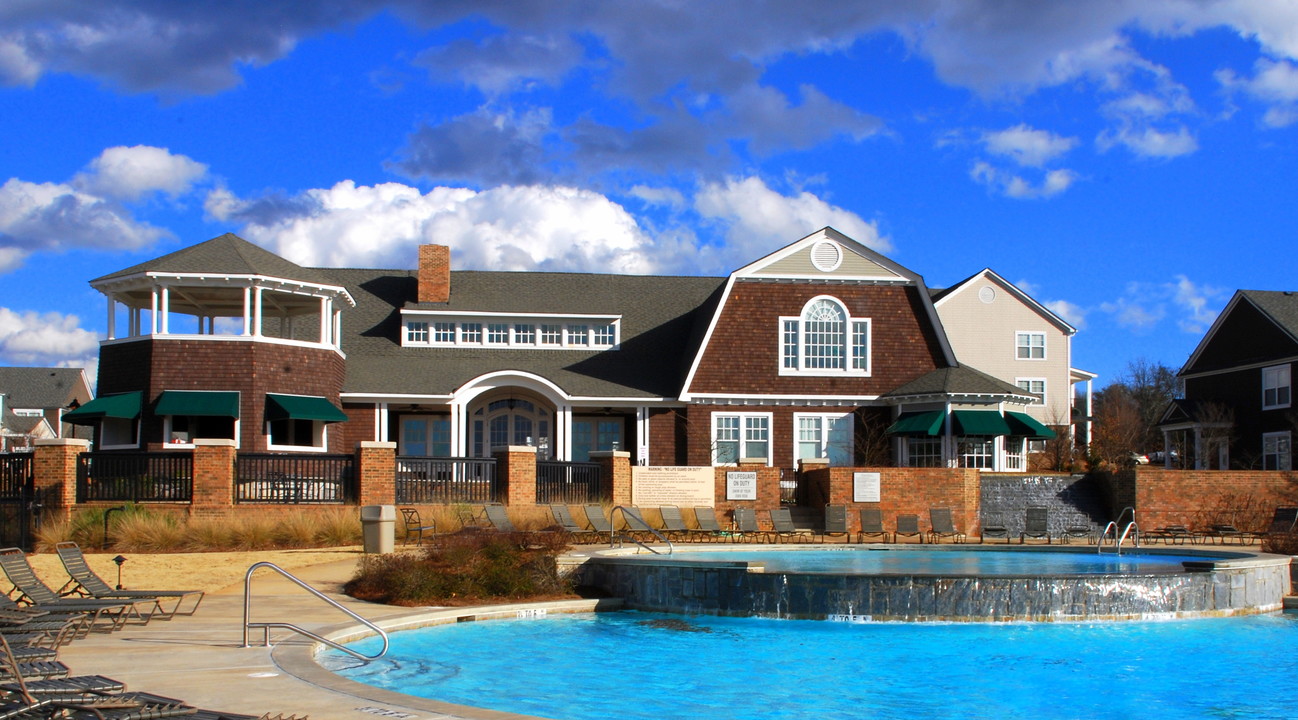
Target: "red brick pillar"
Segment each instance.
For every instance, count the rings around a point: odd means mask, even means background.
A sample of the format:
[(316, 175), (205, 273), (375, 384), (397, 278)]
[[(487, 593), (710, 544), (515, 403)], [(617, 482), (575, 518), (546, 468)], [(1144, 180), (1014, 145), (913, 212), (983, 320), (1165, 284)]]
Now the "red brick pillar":
[(234, 490), (236, 449), (234, 439), (195, 439), (193, 454), (193, 497), (190, 509), (191, 516), (223, 517), (231, 514), (234, 503)]
[(611, 498), (613, 505), (632, 505), (630, 451), (595, 451), (590, 453), (590, 460), (600, 464), (601, 492), (603, 496)]
[(528, 446), (511, 446), (492, 447), (492, 453), (497, 462), (497, 472), (506, 480), (506, 494), (505, 505), (535, 505), (537, 497), (536, 482), (537, 478), (536, 455), (536, 448)]
[(57, 521), (69, 521), (76, 502), (77, 461), (80, 454), (87, 451), (90, 444), (88, 440), (72, 438), (35, 439), (33, 463), (34, 487), (43, 493), (44, 510), (47, 518)]
[(395, 461), (397, 444), (393, 442), (363, 441), (356, 444), (356, 471), (358, 479), (358, 504), (363, 505), (396, 505), (395, 483), (396, 465)]

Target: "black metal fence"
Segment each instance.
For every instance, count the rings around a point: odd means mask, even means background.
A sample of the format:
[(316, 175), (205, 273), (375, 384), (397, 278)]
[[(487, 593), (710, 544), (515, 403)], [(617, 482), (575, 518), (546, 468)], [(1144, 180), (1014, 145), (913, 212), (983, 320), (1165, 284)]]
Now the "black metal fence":
[(302, 504), (346, 504), (355, 502), (358, 495), (354, 456), (341, 454), (307, 455), (291, 455), (252, 453), (241, 453), (236, 456), (234, 498), (236, 503)]
[(27, 483), (32, 479), (33, 467), (32, 461), (33, 457), (31, 453), (18, 453), (14, 454), (0, 454), (0, 500), (20, 497)]
[(600, 465), (596, 463), (549, 461), (537, 461), (537, 504), (559, 503), (566, 504), (579, 504), (600, 502), (603, 498), (601, 483)]
[(398, 504), (442, 504), (469, 503), (473, 504), (502, 502), (506, 500), (505, 482), (498, 476), (495, 458), (471, 458), (400, 456), (396, 458), (395, 499)]
[(76, 497), (78, 503), (101, 501), (114, 502), (170, 502), (187, 503), (192, 501), (192, 454), (176, 452), (119, 453), (115, 452), (88, 452), (80, 454), (78, 460)]

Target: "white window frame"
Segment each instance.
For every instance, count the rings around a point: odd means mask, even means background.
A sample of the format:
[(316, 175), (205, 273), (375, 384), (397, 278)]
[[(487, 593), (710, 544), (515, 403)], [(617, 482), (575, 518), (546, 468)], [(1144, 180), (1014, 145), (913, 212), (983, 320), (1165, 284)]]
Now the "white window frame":
[(502, 322), (485, 323), (485, 338), (486, 344), (495, 346), (500, 345), (509, 345), (511, 342), (510, 324)]
[(535, 346), (537, 339), (536, 325), (529, 323), (515, 323), (513, 326), (513, 333), (512, 340), (515, 345), (528, 346)]
[[(1292, 433), (1288, 431), (1262, 433), (1262, 466), (1264, 470), (1290, 471), (1293, 467)], [(1275, 462), (1268, 462), (1268, 457), (1275, 457)]]
[[(309, 421), (313, 424), (312, 434), (314, 445), (278, 445), (272, 443), (272, 437), (271, 426), (273, 421), (267, 420), (264, 425), (264, 436), (268, 451), (326, 453), (328, 448), (328, 423), (318, 420)], [(293, 418), (287, 418), (291, 422), (297, 422)]]
[(601, 350), (615, 350), (621, 347), (621, 317), (612, 315), (560, 315), (493, 313), (454, 313), (410, 310), (402, 312), (401, 345), (409, 347), (488, 347), (496, 349), (515, 348), (538, 348), (589, 351), (593, 348)]
[[(945, 467), (946, 465), (943, 455), (943, 442), (941, 437), (927, 436), (906, 436), (903, 445), (906, 454), (905, 467)], [(936, 454), (927, 453), (917, 454), (913, 451), (915, 445), (921, 443), (926, 446), (935, 447)], [(916, 465), (913, 460), (917, 457), (932, 458), (936, 461), (932, 464)]]
[[(1042, 331), (1018, 331), (1015, 335), (1015, 360), (1043, 361), (1048, 359), (1046, 333)], [(1041, 357), (1034, 357), (1033, 353), (1039, 347)], [(1033, 338), (1040, 338), (1039, 346), (1033, 343)], [(1026, 356), (1021, 352), (1027, 350)]]
[[(1262, 410), (1290, 408), (1292, 400), (1291, 366), (1287, 364), (1263, 368), (1261, 372), (1262, 386)], [(1273, 397), (1268, 401), (1268, 393), (1272, 393)]]
[[(997, 443), (995, 437), (989, 436), (961, 436), (956, 438), (956, 451), (957, 467), (962, 468), (992, 471), (996, 468)], [(976, 445), (980, 447), (987, 447), (987, 452), (966, 452), (966, 445), (971, 448)], [(985, 457), (987, 465), (975, 464), (968, 464), (969, 459), (980, 460)]]
[(845, 450), (847, 457), (847, 466), (851, 466), (854, 453), (854, 413), (830, 412), (832, 413), (793, 413), (793, 441), (792, 456), (796, 462), (805, 458), (801, 455), (803, 428), (803, 420), (817, 420), (819, 439), (819, 447), (815, 458), (830, 459), (830, 425), (833, 421), (846, 420), (847, 424), (846, 432), (848, 445)]
[[(1029, 394), (1038, 396), (1038, 399), (1030, 404), (1035, 405), (1043, 405), (1047, 404), (1047, 378), (1035, 377), (1017, 377), (1014, 382), (1020, 389)], [(1041, 388), (1039, 393), (1033, 391), (1030, 385), (1034, 383), (1039, 383)]]
[(430, 343), (430, 325), (427, 321), (413, 320), (408, 320), (405, 325), (406, 334), (405, 339), (407, 345), (426, 345)]
[[(103, 450), (134, 449), (139, 448), (141, 443), (141, 423), (140, 418), (129, 420), (121, 418), (112, 418), (106, 417), (101, 419), (97, 431), (97, 435), (100, 439), (100, 444), (98, 449)], [(131, 424), (135, 442), (126, 444), (103, 444), (103, 440), (108, 434), (105, 430), (105, 425), (108, 423), (118, 424), (127, 423)]]
[[(872, 319), (852, 316), (845, 303), (837, 298), (829, 295), (821, 295), (810, 299), (803, 306), (797, 316), (782, 316), (778, 319), (777, 336), (780, 350), (779, 375), (814, 376), (821, 377), (870, 377), (872, 373), (872, 356), (873, 338)], [(842, 368), (807, 367), (807, 322), (805, 318), (812, 306), (826, 301), (834, 304), (843, 314)], [(863, 336), (864, 342), (857, 342)]]
[(430, 335), (430, 343), (439, 345), (448, 344), (454, 344), (457, 332), (457, 324), (452, 322), (439, 322), (432, 323), (432, 331)]
[[(773, 413), (714, 412), (711, 417), (712, 461), (713, 466), (736, 466), (739, 460), (756, 457), (765, 457), (767, 467), (772, 465)], [(735, 462), (719, 462), (718, 457), (718, 425), (721, 418), (738, 418), (739, 445)], [(765, 440), (766, 452), (765, 456), (748, 454), (747, 448), (750, 442), (748, 437), (749, 421), (764, 420), (766, 436)]]

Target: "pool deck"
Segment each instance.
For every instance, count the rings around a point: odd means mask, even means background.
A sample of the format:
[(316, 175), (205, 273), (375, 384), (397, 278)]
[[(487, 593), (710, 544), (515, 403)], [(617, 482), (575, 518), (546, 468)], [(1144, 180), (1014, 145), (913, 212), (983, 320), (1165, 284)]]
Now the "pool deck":
[[(113, 634), (94, 634), (62, 648), (59, 656), (77, 675), (102, 674), (125, 682), (130, 689), (175, 697), (200, 707), (257, 715), (268, 713), (308, 715), (316, 720), (371, 720), (376, 717), (423, 719), (510, 720), (525, 716), (416, 699), (352, 683), (317, 666), (311, 660), (312, 641), (285, 630), (272, 630), (272, 648), (259, 646), (261, 631), (251, 631), (249, 638), (255, 647), (243, 648), (243, 585), (239, 584), (208, 595), (195, 615), (142, 626), (135, 624)], [(307, 567), (293, 573), (350, 610), (388, 629), (456, 620), (463, 616), (508, 615), (533, 611), (534, 605), (505, 605), (488, 608), (402, 608), (359, 601), (341, 594), (342, 584), (351, 577), (359, 559)], [(264, 569), (253, 578), (252, 621), (290, 622), (326, 636), (357, 623), (289, 582)], [(553, 613), (591, 608), (594, 601), (546, 604)], [(1298, 600), (1285, 598), (1285, 608), (1298, 606)]]

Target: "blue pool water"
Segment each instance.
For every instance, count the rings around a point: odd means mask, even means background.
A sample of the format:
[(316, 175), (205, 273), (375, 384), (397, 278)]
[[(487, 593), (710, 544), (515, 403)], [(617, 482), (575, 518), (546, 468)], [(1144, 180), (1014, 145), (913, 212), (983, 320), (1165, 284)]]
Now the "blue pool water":
[[(864, 718), (883, 720), (1010, 718), (1113, 720), (1146, 717), (1160, 720), (1293, 719), (1298, 710), (1298, 617), (1293, 614), (1167, 622), (1004, 624), (860, 624), (619, 612), (520, 620), (461, 623), (393, 634), (389, 656), (362, 667), (339, 653), (322, 654), (321, 662), (355, 680), (420, 697), (564, 720), (760, 719), (765, 720)], [(365, 652), (377, 650), (376, 638), (355, 644)]]
[(1049, 552), (1034, 548), (1028, 551), (981, 549), (977, 550), (936, 550), (926, 549), (904, 550), (821, 550), (676, 552), (668, 559), (680, 562), (710, 562), (733, 561), (763, 562), (767, 572), (849, 574), (902, 574), (959, 576), (1136, 573), (1161, 573), (1184, 572), (1183, 561), (1204, 560), (1204, 556), (1155, 554), (1124, 552), (1122, 556), (1084, 551)]

